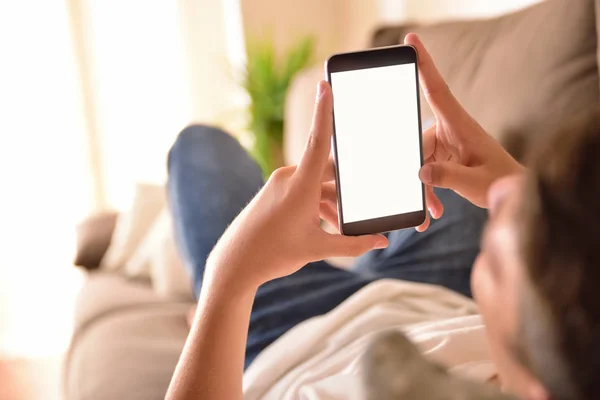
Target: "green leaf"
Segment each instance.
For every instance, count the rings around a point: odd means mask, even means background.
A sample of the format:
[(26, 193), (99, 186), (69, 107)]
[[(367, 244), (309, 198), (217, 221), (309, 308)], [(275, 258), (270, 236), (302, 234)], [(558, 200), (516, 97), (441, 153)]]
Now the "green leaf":
[(314, 51), (314, 37), (306, 37), (298, 42), (295, 46), (290, 49), (286, 57), (286, 61), (284, 65), (281, 80), (284, 87), (288, 87), (296, 73), (309, 66), (312, 60), (312, 56)]
[(249, 43), (247, 47), (247, 61), (242, 85), (248, 94), (251, 102), (249, 107), (250, 121), (249, 130), (254, 134), (254, 145), (252, 151), (253, 156), (259, 164), (266, 177), (278, 166), (272, 152), (282, 149), (283, 141), (285, 101), (290, 83), (298, 72), (310, 65), (314, 49), (314, 38), (306, 37), (290, 48), (285, 54), (282, 60), (278, 62), (272, 41), (266, 41)]

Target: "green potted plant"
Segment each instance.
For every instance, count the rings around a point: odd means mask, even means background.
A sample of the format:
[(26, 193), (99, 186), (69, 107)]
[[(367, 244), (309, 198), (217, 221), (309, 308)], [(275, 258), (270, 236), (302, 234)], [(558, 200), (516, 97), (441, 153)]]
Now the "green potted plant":
[(247, 61), (242, 86), (250, 98), (249, 111), (249, 128), (253, 141), (251, 148), (251, 152), (263, 171), (263, 175), (267, 177), (277, 168), (283, 165), (283, 148), (284, 114), (285, 101), (288, 88), (295, 74), (311, 64), (314, 48), (314, 40), (310, 37), (305, 37), (289, 49), (281, 59), (277, 58), (273, 43), (269, 41), (258, 42), (248, 45)]

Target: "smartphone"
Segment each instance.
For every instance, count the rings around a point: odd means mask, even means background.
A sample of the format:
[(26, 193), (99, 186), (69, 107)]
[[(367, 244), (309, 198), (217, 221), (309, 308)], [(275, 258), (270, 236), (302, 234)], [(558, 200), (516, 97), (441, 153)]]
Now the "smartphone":
[(419, 170), (423, 163), (417, 60), (417, 51), (411, 46), (401, 45), (333, 55), (325, 63), (326, 74), (333, 91), (334, 121), (332, 144), (337, 183), (339, 227), (343, 235), (359, 235), (386, 232), (421, 225), (426, 219), (425, 189), (418, 176)]

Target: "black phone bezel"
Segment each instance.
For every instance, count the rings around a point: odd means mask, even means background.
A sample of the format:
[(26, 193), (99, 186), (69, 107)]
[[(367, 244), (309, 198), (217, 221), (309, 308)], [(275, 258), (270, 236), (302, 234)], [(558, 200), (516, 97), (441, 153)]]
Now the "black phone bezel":
[[(409, 45), (398, 45), (355, 52), (334, 54), (325, 63), (326, 79), (332, 86), (331, 73), (339, 72), (414, 63), (415, 67), (417, 106), (419, 133), (420, 163), (422, 167), (423, 161), (422, 124), (420, 110), (420, 97), (418, 73), (418, 57), (416, 49)], [(334, 111), (333, 120), (333, 127), (332, 144), (335, 169), (335, 176), (337, 188), (338, 218), (341, 234), (352, 236), (385, 232), (418, 226), (426, 220), (426, 210), (425, 187), (421, 182), (423, 205), (422, 210), (413, 212), (348, 223), (344, 223), (339, 170), (338, 166), (337, 141)]]

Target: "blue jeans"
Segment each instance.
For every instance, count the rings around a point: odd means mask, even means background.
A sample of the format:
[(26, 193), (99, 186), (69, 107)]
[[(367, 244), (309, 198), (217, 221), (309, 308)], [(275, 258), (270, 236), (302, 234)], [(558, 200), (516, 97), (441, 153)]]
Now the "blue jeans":
[[(327, 313), (364, 286), (378, 279), (390, 278), (441, 285), (470, 296), (470, 275), (473, 262), (479, 251), (480, 234), (487, 217), (487, 213), (448, 190), (436, 190), (445, 207), (443, 219), (433, 221), (429, 229), (422, 234), (410, 229), (388, 233), (389, 247), (383, 250), (374, 250), (362, 256), (351, 270), (338, 269), (323, 261), (311, 263), (292, 275), (266, 283), (259, 288), (253, 306), (247, 341), (245, 366), (247, 367), (261, 351), (291, 328), (309, 318)], [(226, 228), (264, 184), (260, 169), (235, 139), (218, 129), (206, 126), (194, 125), (183, 130), (170, 151), (168, 163), (169, 171), (168, 191), (178, 246), (192, 276), (196, 295), (200, 293), (206, 260), (213, 247)]]

